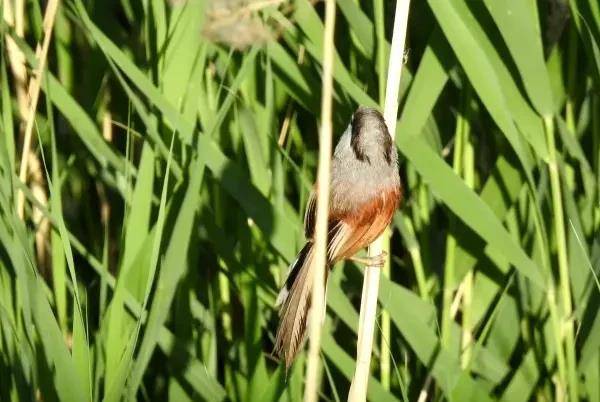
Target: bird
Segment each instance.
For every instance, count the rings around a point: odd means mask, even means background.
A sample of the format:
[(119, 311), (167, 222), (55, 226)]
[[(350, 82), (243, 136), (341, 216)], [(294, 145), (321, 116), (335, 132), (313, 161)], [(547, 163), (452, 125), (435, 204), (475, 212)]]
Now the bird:
[[(382, 266), (386, 256), (385, 252), (375, 257), (359, 258), (354, 255), (373, 241), (386, 229), (402, 199), (402, 188), (399, 173), (397, 151), (384, 119), (380, 112), (373, 108), (359, 106), (352, 116), (351, 121), (337, 143), (331, 160), (326, 267), (323, 280), (326, 287), (329, 270), (339, 261), (349, 259), (370, 266)], [(304, 220), (304, 227), (306, 242), (289, 268), (287, 277), (274, 305), (279, 308), (279, 323), (274, 342), (274, 355), (285, 362), (286, 370), (290, 367), (305, 341), (307, 321), (310, 309), (313, 275), (315, 271), (315, 237), (316, 207), (318, 195), (315, 184), (308, 200)], [(325, 318), (324, 310), (316, 313)]]

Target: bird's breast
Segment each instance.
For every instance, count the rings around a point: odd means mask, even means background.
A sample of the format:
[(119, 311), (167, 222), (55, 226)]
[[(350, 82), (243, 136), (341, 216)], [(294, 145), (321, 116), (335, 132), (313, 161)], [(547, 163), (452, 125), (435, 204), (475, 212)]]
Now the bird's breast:
[(388, 192), (390, 197), (397, 193), (400, 194), (400, 181), (397, 167), (393, 166), (366, 166), (355, 162), (339, 166), (333, 170), (332, 175), (330, 199), (330, 209), (333, 214), (338, 215), (343, 215), (351, 212), (359, 208), (363, 205), (367, 205), (379, 202), (382, 195)]

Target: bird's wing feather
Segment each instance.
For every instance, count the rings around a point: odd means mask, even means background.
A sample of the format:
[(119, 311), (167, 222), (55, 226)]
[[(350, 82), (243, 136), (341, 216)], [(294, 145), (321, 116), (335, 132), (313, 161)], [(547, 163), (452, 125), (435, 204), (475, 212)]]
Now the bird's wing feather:
[(316, 219), (316, 190), (313, 189), (310, 194), (307, 203), (304, 219), (304, 223), (305, 237), (308, 239), (312, 239), (314, 235), (314, 230)]
[(353, 212), (340, 217), (338, 226), (339, 228), (329, 242), (329, 251), (330, 260), (335, 262), (343, 259), (352, 257), (356, 252), (365, 247), (378, 237), (385, 229), (389, 225), (399, 201), (399, 189), (385, 190), (377, 196), (362, 205)]

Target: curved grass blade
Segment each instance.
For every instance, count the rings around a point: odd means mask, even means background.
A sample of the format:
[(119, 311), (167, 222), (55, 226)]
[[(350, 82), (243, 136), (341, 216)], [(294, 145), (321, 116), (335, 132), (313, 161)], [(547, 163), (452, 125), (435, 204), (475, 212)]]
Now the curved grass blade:
[(403, 153), (413, 164), (437, 196), (441, 198), (456, 215), (488, 243), (489, 247), (501, 254), (536, 285), (543, 289), (545, 283), (538, 267), (525, 253), (503, 226), (488, 206), (471, 190), (465, 184), (440, 157), (436, 155), (424, 141), (418, 137), (402, 138), (398, 141), (398, 146)]
[(440, 26), (453, 49), (473, 88), (515, 151), (527, 174), (531, 174), (533, 167), (531, 156), (513, 122), (509, 109), (497, 76), (493, 67), (480, 46), (478, 39), (464, 22), (465, 18), (463, 14), (468, 12), (465, 7), (461, 7), (460, 2), (452, 1), (447, 2), (443, 1), (429, 0), (429, 4)]
[(538, 113), (543, 116), (550, 116), (558, 105), (553, 105), (553, 96), (544, 58), (540, 29), (536, 11), (537, 3), (518, 0), (484, 0), (485, 4), (496, 24), (516, 64), (521, 76), (523, 85)]
[[(160, 284), (155, 291), (144, 334), (136, 361), (132, 369), (130, 384), (132, 394), (136, 392), (150, 359), (159, 340), (159, 333), (167, 318), (177, 286), (188, 266), (187, 261), (188, 248), (191, 240), (191, 233), (195, 220), (196, 211), (199, 204), (200, 190), (204, 172), (204, 165), (201, 159), (197, 158), (190, 166), (190, 181), (173, 228), (172, 234), (166, 249), (161, 265), (161, 269), (158, 280)], [(158, 242), (153, 253), (158, 259)]]

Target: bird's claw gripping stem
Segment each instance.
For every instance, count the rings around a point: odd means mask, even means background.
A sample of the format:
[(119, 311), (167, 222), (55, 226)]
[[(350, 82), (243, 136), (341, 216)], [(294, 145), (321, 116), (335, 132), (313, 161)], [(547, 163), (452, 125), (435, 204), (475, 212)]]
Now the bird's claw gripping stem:
[(369, 257), (352, 257), (351, 260), (357, 263), (363, 264), (368, 267), (377, 267), (382, 268), (386, 262), (387, 252), (383, 251), (381, 253), (375, 256)]

